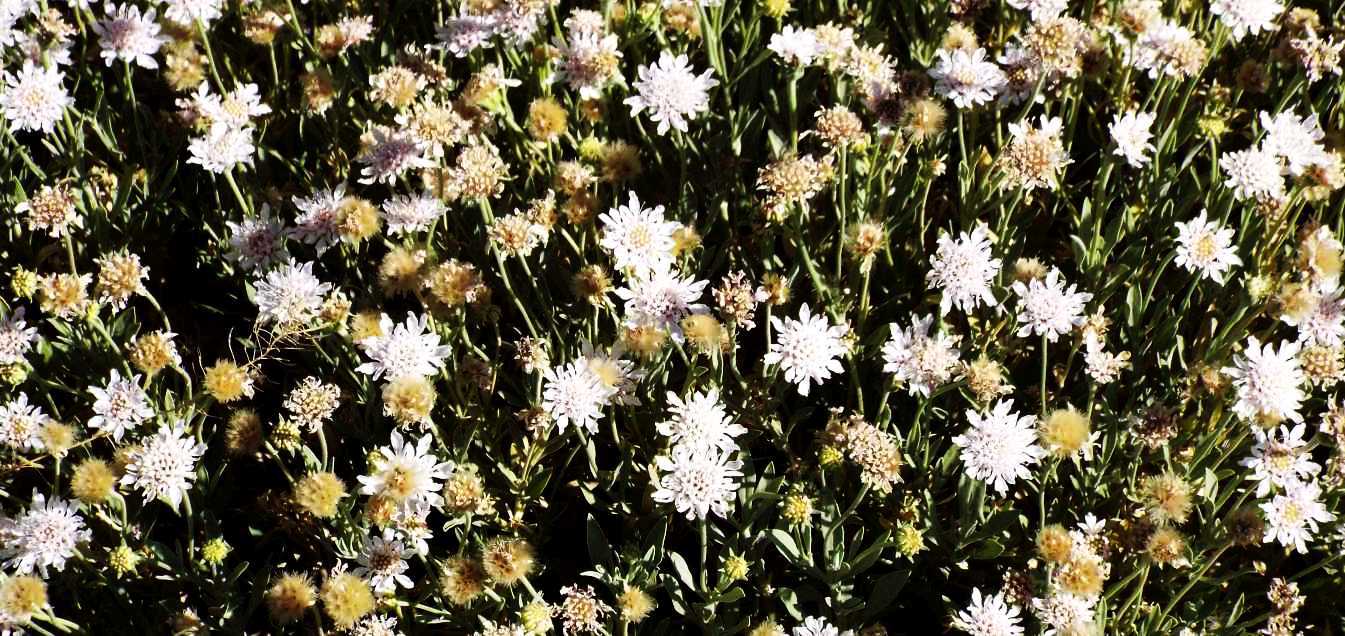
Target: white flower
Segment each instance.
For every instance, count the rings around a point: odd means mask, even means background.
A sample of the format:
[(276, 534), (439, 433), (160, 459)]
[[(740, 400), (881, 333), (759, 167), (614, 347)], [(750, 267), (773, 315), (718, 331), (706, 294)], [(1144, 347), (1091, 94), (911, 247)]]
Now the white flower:
[(971, 602), (966, 608), (954, 615), (952, 623), (954, 628), (965, 632), (973, 636), (1021, 636), (1024, 632), (1020, 622), (1020, 609), (1008, 603), (1003, 591), (991, 596), (984, 596), (978, 588), (973, 588)]
[(210, 22), (221, 15), (222, 0), (164, 0), (168, 7), (165, 13), (165, 17), (172, 21), (185, 26), (192, 26), (199, 20), (202, 24), (208, 26)]
[(1192, 70), (1188, 61), (1184, 63), (1184, 59), (1188, 59), (1191, 52), (1200, 52), (1202, 65), (1205, 46), (1190, 29), (1166, 20), (1159, 20), (1153, 24), (1147, 25), (1132, 47), (1127, 48), (1126, 55), (1131, 65), (1146, 72), (1151, 79), (1156, 79), (1161, 75), (1172, 77), (1186, 77)]
[(1226, 176), (1225, 186), (1233, 189), (1236, 200), (1252, 198), (1278, 200), (1283, 198), (1285, 185), (1281, 172), (1281, 164), (1275, 154), (1262, 148), (1250, 148), (1245, 150), (1227, 153), (1220, 158), (1219, 164)]
[(350, 636), (404, 636), (403, 632), (397, 629), (398, 620), (395, 616), (385, 615), (369, 615), (360, 620), (349, 632)]
[(91, 540), (91, 533), (78, 513), (78, 504), (53, 496), (49, 501), (44, 494), (34, 490), (30, 507), (15, 519), (0, 518), (0, 556), (5, 557), (5, 566), (13, 569), (20, 574), (26, 574), (36, 571), (45, 579), (49, 567), (62, 571), (67, 560), (76, 555), (78, 545)]
[(392, 184), (404, 171), (429, 167), (433, 165), (425, 156), (426, 144), (418, 139), (412, 132), (404, 130), (396, 130), (381, 126), (373, 128), (365, 150), (356, 158), (358, 162), (365, 164), (361, 171), (360, 183), (367, 184), (379, 183)]
[(1095, 600), (1079, 596), (1066, 592), (1055, 592), (1044, 598), (1033, 599), (1032, 604), (1033, 609), (1038, 618), (1048, 629), (1044, 632), (1042, 636), (1070, 636), (1094, 633), (1094, 608)]
[(1255, 336), (1249, 336), (1244, 354), (1236, 357), (1234, 361), (1235, 366), (1224, 368), (1223, 373), (1233, 378), (1238, 400), (1233, 409), (1240, 416), (1249, 420), (1261, 418), (1272, 422), (1283, 420), (1295, 422), (1302, 421), (1298, 409), (1304, 396), (1301, 386), (1304, 382), (1304, 376), (1297, 355), (1301, 346), (1295, 342), (1282, 342), (1278, 350), (1270, 344), (1262, 345)]
[(1155, 149), (1151, 142), (1152, 134), (1150, 130), (1156, 116), (1151, 113), (1130, 111), (1122, 115), (1115, 116), (1109, 129), (1113, 140), (1116, 144), (1113, 154), (1123, 157), (1133, 167), (1139, 168), (1148, 163), (1150, 159), (1147, 154)]
[(1298, 342), (1309, 345), (1323, 345), (1333, 347), (1340, 346), (1345, 338), (1345, 298), (1342, 298), (1342, 290), (1337, 287), (1319, 288), (1309, 287), (1303, 294), (1311, 305), (1305, 310), (1285, 311), (1280, 318), (1281, 322), (1298, 328)]
[(821, 384), (833, 374), (842, 372), (843, 368), (838, 358), (848, 350), (842, 340), (849, 331), (846, 325), (831, 325), (824, 314), (813, 315), (808, 305), (804, 304), (800, 309), (798, 320), (771, 316), (771, 323), (776, 331), (776, 337), (764, 359), (765, 366), (778, 365), (783, 369), (787, 381), (796, 384), (801, 395), (808, 396), (812, 381)]
[(617, 393), (616, 387), (605, 383), (586, 360), (581, 358), (563, 366), (550, 368), (544, 373), (543, 408), (550, 416), (560, 430), (564, 431), (567, 426), (582, 427), (590, 433), (597, 432), (597, 421), (603, 417), (602, 410)]
[(659, 470), (658, 482), (652, 497), (655, 502), (672, 503), (677, 512), (685, 514), (687, 519), (706, 519), (712, 511), (717, 516), (725, 516), (738, 487), (737, 479), (741, 477), (742, 461), (730, 459), (730, 454), (719, 450), (700, 448), (680, 444), (673, 447), (670, 454), (658, 457), (656, 463)]
[(440, 462), (430, 450), (433, 440), (432, 434), (426, 434), (414, 443), (404, 439), (400, 431), (394, 429), (391, 434), (390, 445), (378, 449), (382, 459), (374, 465), (372, 474), (358, 477), (361, 487), (361, 494), (385, 496), (405, 507), (424, 502), (435, 508), (442, 506), (443, 498), (439, 493), (442, 488), (440, 481), (448, 478), (454, 470), (452, 462)]
[(120, 441), (128, 430), (133, 430), (154, 416), (154, 411), (150, 404), (149, 396), (139, 387), (140, 375), (133, 375), (129, 378), (123, 378), (117, 370), (112, 370), (106, 386), (102, 388), (92, 386), (87, 390), (96, 398), (93, 407), (95, 415), (87, 422), (90, 427), (108, 433), (115, 441)]
[(411, 589), (415, 584), (405, 573), (409, 568), (406, 559), (414, 555), (415, 551), (406, 548), (402, 541), (396, 538), (395, 531), (388, 527), (381, 536), (375, 535), (366, 537), (357, 561), (360, 566), (352, 570), (351, 574), (367, 579), (376, 594), (389, 595), (396, 593), (398, 586)]
[(61, 120), (65, 108), (73, 102), (63, 85), (64, 76), (60, 69), (36, 66), (30, 61), (25, 61), (17, 75), (7, 71), (3, 72), (4, 88), (0, 93), (0, 108), (12, 131), (40, 131), (51, 134), (57, 122)]
[(204, 169), (215, 174), (222, 174), (231, 170), (238, 164), (252, 165), (255, 148), (253, 144), (252, 129), (235, 127), (227, 124), (216, 123), (212, 125), (208, 132), (202, 136), (192, 138), (188, 148), (191, 155), (187, 162), (199, 165)]
[(142, 444), (131, 452), (130, 459), (120, 483), (140, 490), (147, 499), (162, 499), (176, 508), (190, 489), (196, 476), (196, 463), (207, 449), (206, 445), (198, 442), (187, 433), (184, 421), (179, 421), (171, 425), (165, 425), (158, 432), (144, 440)]
[(308, 197), (293, 196), (292, 201), (300, 213), (296, 221), (296, 226), (288, 232), (290, 236), (304, 243), (314, 245), (317, 254), (321, 255), (340, 239), (341, 208), (345, 195), (344, 185), (339, 185), (333, 189), (324, 189), (315, 191)]
[(102, 57), (109, 67), (117, 60), (136, 64), (144, 68), (155, 69), (159, 66), (153, 56), (167, 39), (159, 35), (160, 27), (156, 21), (156, 13), (153, 8), (142, 14), (138, 7), (127, 3), (119, 7), (111, 1), (106, 7), (106, 18), (95, 23), (92, 30), (98, 34)]
[(954, 306), (964, 312), (969, 312), (982, 304), (993, 307), (998, 304), (990, 288), (1001, 267), (1001, 260), (993, 257), (990, 244), (988, 227), (983, 223), (978, 223), (971, 233), (963, 232), (955, 238), (945, 233), (940, 235), (936, 252), (930, 263), (930, 270), (927, 275), (927, 284), (930, 289), (942, 289), (943, 293), (940, 303), (940, 313), (945, 316)]
[(929, 397), (932, 391), (947, 383), (961, 367), (957, 346), (958, 338), (945, 333), (931, 334), (933, 315), (917, 316), (907, 330), (894, 323), (890, 327), (890, 337), (883, 347), (884, 371), (895, 375), (898, 380), (906, 383), (909, 394)]
[(577, 91), (582, 99), (597, 99), (601, 97), (604, 89), (610, 83), (621, 80), (619, 61), (623, 55), (619, 49), (619, 40), (616, 35), (593, 32), (578, 32), (570, 31), (566, 42), (556, 42), (559, 55), (555, 79), (563, 82), (572, 89)]
[(596, 374), (601, 383), (615, 391), (609, 400), (611, 404), (630, 406), (642, 404), (639, 397), (635, 395), (636, 383), (645, 378), (644, 371), (637, 369), (633, 361), (621, 359), (625, 349), (619, 344), (607, 349), (596, 349), (586, 340), (582, 345), (580, 357), (594, 374)]
[(387, 315), (380, 316), (380, 335), (363, 338), (357, 344), (365, 355), (371, 359), (357, 367), (355, 371), (370, 375), (375, 379), (385, 377), (389, 380), (402, 377), (428, 377), (436, 375), (443, 366), (445, 360), (451, 353), (450, 346), (441, 344), (440, 335), (429, 329), (427, 317), (408, 312), (406, 320), (395, 326)]
[(1345, 246), (1335, 237), (1332, 229), (1324, 224), (1303, 240), (1300, 247), (1300, 260), (1303, 264), (1310, 281), (1322, 288), (1333, 288), (1338, 286), (1340, 281), (1340, 272), (1339, 255), (1345, 251)]
[(792, 26), (787, 25), (778, 33), (772, 35), (767, 48), (781, 58), (788, 64), (807, 66), (811, 64), (814, 58), (819, 52), (819, 45), (813, 29), (796, 29)]
[(1085, 356), (1086, 372), (1097, 384), (1107, 384), (1119, 379), (1119, 373), (1130, 366), (1130, 356), (1129, 352), (1111, 353), (1106, 351), (1104, 344), (1093, 333), (1086, 333), (1085, 338)]
[(392, 197), (381, 205), (383, 219), (387, 221), (387, 229), (390, 234), (397, 235), (409, 234), (427, 229), (446, 212), (446, 207), (439, 198), (427, 192), (416, 195), (400, 195)]
[(458, 58), (463, 58), (476, 49), (490, 47), (499, 27), (499, 20), (496, 14), (475, 15), (464, 10), (458, 15), (447, 19), (444, 24), (437, 28), (436, 36), (439, 41), (438, 47), (448, 51)]
[(24, 319), (26, 308), (20, 306), (7, 318), (0, 321), (0, 365), (10, 365), (22, 363), (33, 345), (38, 339), (36, 327), (28, 327)]
[(1219, 16), (1222, 23), (1229, 28), (1234, 41), (1240, 40), (1249, 34), (1255, 35), (1263, 31), (1272, 31), (1276, 28), (1275, 22), (1285, 7), (1276, 0), (1212, 0), (1209, 9), (1212, 14)]
[(1316, 475), (1321, 468), (1311, 460), (1304, 437), (1306, 426), (1300, 423), (1292, 427), (1280, 426), (1268, 431), (1253, 426), (1255, 442), (1250, 456), (1241, 460), (1240, 465), (1251, 468), (1253, 472), (1248, 478), (1257, 483), (1256, 497), (1260, 498), (1269, 494), (1272, 488), (1288, 490)]
[(1207, 220), (1206, 211), (1202, 211), (1196, 218), (1185, 223), (1179, 222), (1175, 224), (1178, 231), (1176, 258), (1176, 263), (1188, 270), (1222, 285), (1227, 271), (1234, 266), (1242, 264), (1233, 244), (1234, 231), (1230, 228), (1225, 228), (1218, 221)]
[(16, 397), (0, 407), (0, 444), (19, 451), (26, 450), (38, 451), (44, 447), (40, 435), (42, 428), (53, 420), (39, 406), (30, 404), (25, 393), (19, 393)]
[(1316, 483), (1300, 483), (1286, 489), (1285, 493), (1275, 495), (1270, 501), (1261, 503), (1260, 507), (1264, 513), (1266, 525), (1263, 542), (1278, 541), (1282, 546), (1291, 547), (1298, 552), (1307, 552), (1306, 543), (1313, 539), (1313, 534), (1317, 532), (1320, 523), (1326, 523), (1335, 519), (1335, 515), (1328, 511), (1320, 500), (1321, 490)]
[(746, 433), (746, 429), (732, 421), (716, 389), (691, 394), (684, 400), (672, 392), (668, 392), (667, 397), (669, 404), (670, 418), (657, 424), (658, 433), (668, 438), (674, 445), (683, 445), (693, 448), (718, 450), (727, 453), (737, 449), (735, 438)]
[(1266, 133), (1261, 146), (1264, 151), (1285, 159), (1290, 174), (1296, 176), (1302, 175), (1306, 170), (1315, 165), (1322, 164), (1330, 160), (1330, 156), (1322, 142), (1325, 134), (1320, 125), (1316, 113), (1299, 117), (1290, 109), (1273, 116), (1264, 111), (1259, 114), (1260, 122)]
[(643, 208), (636, 194), (630, 191), (628, 204), (617, 206), (599, 217), (602, 227), (602, 234), (599, 244), (612, 255), (615, 268), (639, 276), (646, 276), (653, 272), (669, 268), (673, 260), (674, 232), (680, 227), (678, 223), (666, 220), (664, 206), (656, 205), (651, 208)]
[(792, 629), (790, 636), (846, 636), (853, 633), (849, 630), (842, 632), (823, 617), (805, 617), (803, 622)]
[(712, 71), (708, 69), (698, 76), (692, 71), (686, 55), (675, 55), (669, 51), (663, 51), (658, 62), (653, 65), (641, 65), (638, 69), (638, 79), (634, 84), (637, 94), (626, 99), (624, 103), (631, 107), (632, 118), (647, 110), (656, 124), (658, 134), (666, 134), (671, 127), (685, 133), (688, 129), (687, 122), (709, 109), (708, 90), (719, 83), (711, 77)]
[(630, 327), (647, 326), (667, 330), (675, 341), (682, 342), (684, 337), (679, 321), (691, 314), (705, 314), (709, 308), (699, 301), (709, 281), (696, 280), (692, 277), (681, 278), (669, 268), (665, 267), (644, 276), (637, 276), (627, 280), (627, 287), (617, 289), (615, 293), (624, 301), (625, 324)]
[(272, 217), (269, 205), (263, 204), (258, 216), (247, 216), (240, 222), (226, 222), (226, 226), (230, 229), (230, 250), (229, 257), (246, 270), (264, 270), (285, 259), (286, 254), (284, 246), (285, 233), (280, 223)]
[(304, 325), (313, 320), (320, 312), (325, 294), (332, 289), (332, 284), (321, 282), (313, 273), (313, 262), (297, 264), (292, 261), (266, 274), (264, 278), (255, 283), (255, 301), (258, 306), (260, 322), (290, 327)]
[(971, 52), (961, 49), (950, 51), (942, 49), (936, 52), (937, 64), (928, 73), (935, 81), (935, 92), (951, 100), (959, 108), (968, 108), (987, 103), (994, 99), (1007, 82), (1004, 72), (993, 62), (987, 60), (987, 52), (982, 47)]
[(1020, 281), (1014, 283), (1012, 289), (1019, 296), (1020, 302), (1018, 318), (1020, 325), (1017, 335), (1022, 338), (1032, 334), (1045, 337), (1052, 343), (1061, 335), (1069, 334), (1074, 327), (1081, 325), (1085, 321), (1082, 314), (1085, 305), (1092, 297), (1090, 293), (1076, 292), (1074, 285), (1066, 285), (1057, 269), (1052, 268), (1043, 279), (1034, 279), (1026, 284)]
[(192, 96), (190, 102), (190, 108), (212, 125), (221, 124), (240, 129), (251, 127), (254, 119), (271, 112), (271, 108), (262, 102), (258, 86), (251, 83), (241, 85), (221, 96), (212, 93), (208, 82), (202, 82)]
[(1037, 463), (1047, 452), (1036, 444), (1038, 438), (1033, 416), (1012, 412), (1013, 404), (1011, 400), (999, 400), (985, 417), (973, 410), (965, 411), (970, 426), (964, 433), (953, 438), (953, 443), (962, 449), (961, 456), (967, 473), (970, 477), (985, 482), (1003, 496), (1014, 482), (1032, 476), (1028, 466)]
[(1056, 17), (1065, 12), (1068, 7), (1068, 0), (1008, 0), (1007, 4), (1014, 8), (1028, 11), (1033, 22), (1039, 22)]

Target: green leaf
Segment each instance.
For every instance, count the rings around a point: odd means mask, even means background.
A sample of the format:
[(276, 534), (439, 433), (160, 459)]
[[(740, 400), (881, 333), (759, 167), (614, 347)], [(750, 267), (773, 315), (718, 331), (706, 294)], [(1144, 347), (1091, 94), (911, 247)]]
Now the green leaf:
[(899, 570), (887, 574), (881, 577), (876, 581), (868, 599), (864, 616), (866, 620), (876, 616), (890, 606), (908, 581), (910, 574), (910, 570)]
[(608, 541), (601, 527), (591, 513), (587, 517), (587, 544), (590, 557), (595, 564), (610, 565), (615, 565), (615, 558)]
[(689, 589), (695, 590), (697, 587), (694, 576), (685, 560), (679, 553), (671, 552), (669, 555), (676, 573), (681, 582)]
[(782, 529), (776, 528), (770, 531), (769, 537), (772, 543), (776, 546), (780, 553), (793, 563), (800, 563), (802, 559), (799, 549), (793, 537), (786, 531)]

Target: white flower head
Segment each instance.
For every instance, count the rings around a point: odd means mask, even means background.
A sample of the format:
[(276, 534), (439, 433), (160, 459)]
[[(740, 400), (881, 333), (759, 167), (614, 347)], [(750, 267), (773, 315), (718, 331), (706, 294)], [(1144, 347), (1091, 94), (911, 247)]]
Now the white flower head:
[(290, 237), (307, 244), (314, 245), (317, 254), (321, 255), (341, 238), (340, 226), (342, 205), (345, 197), (344, 184), (331, 189), (320, 189), (305, 197), (294, 196), (291, 201), (300, 212), (294, 227), (289, 232)]
[(1291, 547), (1297, 552), (1307, 552), (1306, 544), (1313, 539), (1313, 535), (1319, 530), (1319, 524), (1331, 522), (1336, 518), (1320, 500), (1321, 488), (1316, 483), (1306, 482), (1293, 485), (1280, 494), (1276, 494), (1271, 500), (1260, 504), (1266, 523), (1263, 542), (1267, 543), (1275, 541), (1286, 547)]
[(1020, 302), (1018, 321), (1020, 325), (1017, 335), (1022, 338), (1032, 334), (1045, 337), (1052, 343), (1060, 336), (1070, 333), (1074, 327), (1084, 324), (1083, 310), (1085, 305), (1092, 297), (1090, 293), (1075, 292), (1076, 286), (1065, 284), (1058, 269), (1052, 268), (1044, 278), (1034, 279), (1026, 283), (1017, 280), (1011, 288), (1019, 296)]
[(850, 636), (853, 632), (849, 630), (842, 632), (835, 626), (823, 617), (810, 616), (804, 618), (803, 622), (793, 628), (790, 633), (790, 636)]
[(1212, 14), (1219, 16), (1221, 22), (1229, 28), (1234, 41), (1238, 41), (1249, 35), (1255, 35), (1261, 32), (1274, 30), (1276, 20), (1285, 8), (1278, 0), (1212, 0), (1209, 9)]
[(1068, 636), (1095, 633), (1094, 608), (1096, 600), (1061, 591), (1056, 591), (1048, 596), (1032, 599), (1032, 608), (1037, 617), (1048, 628), (1042, 636)]
[(10, 131), (40, 131), (51, 134), (66, 109), (73, 101), (63, 85), (64, 75), (58, 67), (45, 68), (26, 60), (17, 74), (3, 71), (4, 88), (0, 92), (0, 110), (8, 122)]
[(616, 386), (603, 381), (586, 359), (581, 358), (562, 366), (553, 366), (544, 373), (543, 408), (563, 432), (568, 426), (581, 427), (590, 433), (597, 432), (597, 423), (603, 416), (602, 411), (617, 394)]
[(1309, 286), (1301, 293), (1307, 302), (1305, 307), (1291, 311), (1287, 308), (1280, 318), (1281, 322), (1298, 328), (1298, 342), (1308, 345), (1340, 346), (1345, 339), (1345, 298), (1341, 298), (1343, 290), (1338, 287), (1323, 287)]
[(394, 325), (387, 315), (380, 316), (380, 335), (372, 336), (359, 340), (357, 344), (370, 361), (361, 364), (355, 371), (370, 375), (375, 379), (382, 377), (389, 380), (402, 377), (430, 377), (436, 375), (443, 367), (444, 361), (451, 353), (451, 347), (441, 343), (440, 335), (429, 328), (427, 317), (408, 312), (406, 320)]
[(631, 191), (626, 205), (619, 205), (598, 217), (603, 226), (599, 244), (613, 257), (615, 269), (643, 277), (670, 268), (673, 260), (674, 234), (681, 224), (665, 219), (665, 209), (661, 204), (648, 208), (643, 207), (636, 194)]
[(973, 588), (971, 600), (967, 607), (954, 615), (952, 622), (954, 628), (965, 632), (971, 636), (1021, 636), (1024, 632), (1021, 622), (1020, 609), (1009, 602), (1003, 591), (993, 595), (983, 595), (979, 588)]
[(91, 540), (91, 533), (78, 513), (78, 504), (54, 496), (49, 499), (42, 493), (34, 489), (30, 507), (14, 519), (0, 518), (0, 556), (5, 559), (4, 565), (20, 574), (26, 574), (36, 571), (45, 579), (48, 568), (63, 570), (67, 560), (76, 556), (78, 545)]
[(1258, 427), (1253, 427), (1255, 442), (1250, 456), (1243, 459), (1239, 464), (1253, 470), (1248, 478), (1257, 483), (1256, 497), (1265, 497), (1273, 489), (1287, 490), (1297, 486), (1302, 481), (1308, 481), (1318, 473), (1321, 467), (1311, 460), (1304, 437), (1306, 426), (1300, 423), (1292, 427), (1280, 426), (1268, 431)]
[(1038, 23), (1061, 15), (1068, 7), (1068, 0), (1008, 0), (1007, 4), (1014, 8), (1028, 11), (1033, 22)]
[(982, 47), (970, 52), (962, 49), (951, 51), (942, 48), (936, 52), (936, 64), (928, 73), (935, 81), (935, 92), (949, 99), (960, 109), (971, 108), (994, 100), (1007, 83), (1006, 75), (995, 63), (987, 59), (987, 52)]
[(206, 445), (198, 442), (187, 432), (185, 422), (179, 421), (171, 425), (165, 425), (155, 434), (147, 438), (130, 455), (130, 459), (120, 484), (133, 487), (141, 491), (148, 500), (161, 499), (177, 508), (190, 489), (196, 476), (196, 464), (207, 449)]
[(401, 195), (395, 196), (384, 202), (381, 208), (383, 217), (386, 221), (388, 233), (395, 235), (404, 235), (426, 230), (446, 212), (445, 204), (430, 192), (423, 192), (416, 195)]
[(38, 337), (36, 328), (28, 326), (24, 318), (26, 308), (18, 307), (6, 318), (0, 321), (0, 365), (10, 365), (22, 363)]
[(168, 6), (165, 12), (166, 18), (181, 25), (192, 26), (198, 21), (207, 26), (222, 14), (222, 0), (164, 0)]
[(1331, 159), (1322, 141), (1325, 135), (1316, 115), (1311, 113), (1305, 116), (1299, 117), (1290, 109), (1272, 116), (1264, 111), (1260, 113), (1259, 120), (1266, 133), (1261, 146), (1264, 151), (1282, 158), (1286, 161), (1289, 174), (1299, 176), (1312, 166), (1325, 163)]
[(1219, 284), (1223, 284), (1226, 272), (1233, 267), (1242, 264), (1233, 244), (1234, 231), (1215, 221), (1207, 219), (1206, 211), (1202, 211), (1196, 218), (1185, 223), (1179, 222), (1175, 224), (1178, 231), (1176, 258), (1177, 264), (1202, 277), (1210, 279)]
[(372, 130), (364, 151), (355, 159), (364, 165), (361, 171), (360, 183), (367, 184), (381, 183), (392, 184), (406, 171), (429, 167), (433, 165), (426, 155), (427, 145), (409, 130), (397, 130), (379, 126)]
[(225, 222), (230, 231), (230, 251), (228, 256), (246, 270), (266, 270), (275, 264), (287, 260), (284, 242), (286, 234), (280, 222), (272, 216), (269, 205), (263, 204), (258, 215), (245, 217), (241, 222)]
[(414, 550), (408, 549), (401, 540), (397, 538), (395, 530), (387, 527), (382, 535), (373, 535), (366, 537), (360, 553), (357, 558), (359, 566), (352, 570), (351, 574), (367, 579), (376, 594), (383, 595), (394, 595), (398, 588), (412, 588), (415, 583), (406, 575), (409, 565), (405, 560), (416, 554)]
[(708, 282), (690, 277), (681, 277), (669, 267), (663, 267), (644, 276), (636, 276), (627, 280), (627, 287), (617, 289), (615, 293), (623, 300), (625, 322), (628, 327), (652, 327), (667, 331), (676, 342), (682, 342), (684, 338), (680, 321), (689, 315), (708, 313), (708, 307), (699, 301)]
[(988, 227), (983, 223), (979, 223), (970, 233), (963, 232), (955, 238), (947, 234), (941, 235), (927, 275), (927, 284), (930, 289), (941, 289), (940, 314), (945, 315), (954, 307), (964, 312), (970, 312), (980, 305), (997, 306), (991, 287), (1001, 267), (1001, 259), (993, 258)]
[(1249, 420), (1259, 419), (1274, 422), (1285, 420), (1293, 422), (1301, 421), (1300, 404), (1304, 397), (1303, 389), (1304, 375), (1297, 355), (1301, 346), (1295, 342), (1282, 342), (1278, 350), (1271, 344), (1263, 344), (1254, 336), (1249, 336), (1244, 353), (1234, 359), (1234, 367), (1223, 368), (1223, 373), (1233, 379), (1237, 397), (1234, 410), (1239, 416)]
[(93, 31), (99, 36), (100, 53), (108, 67), (118, 60), (150, 69), (159, 68), (153, 56), (168, 39), (160, 35), (160, 27), (156, 20), (156, 12), (152, 8), (142, 14), (138, 6), (130, 4), (118, 5), (109, 1), (105, 8), (107, 17), (93, 24)]
[(1260, 199), (1278, 200), (1283, 198), (1285, 186), (1280, 162), (1274, 152), (1258, 147), (1227, 153), (1220, 158), (1219, 165), (1226, 177), (1223, 185), (1233, 189), (1236, 200), (1243, 200), (1251, 198)]
[(91, 386), (88, 390), (95, 398), (93, 409), (95, 414), (88, 422), (89, 427), (108, 433), (115, 441), (120, 441), (127, 431), (133, 430), (154, 416), (154, 411), (150, 403), (149, 397), (139, 385), (140, 376), (134, 375), (124, 379), (117, 370), (112, 370), (108, 381), (104, 387)]
[(736, 438), (748, 432), (745, 428), (733, 422), (716, 389), (691, 393), (685, 400), (670, 391), (667, 395), (669, 406), (669, 419), (657, 424), (658, 433), (668, 438), (674, 445), (684, 445), (694, 448), (719, 450), (726, 453), (737, 450)]
[(910, 328), (902, 328), (895, 323), (891, 325), (889, 340), (883, 345), (884, 372), (894, 374), (897, 380), (906, 382), (909, 394), (929, 397), (931, 392), (950, 381), (961, 367), (957, 346), (958, 338), (945, 333), (932, 334), (934, 315), (914, 316)]
[(576, 32), (572, 30), (565, 41), (558, 41), (556, 47), (559, 53), (554, 80), (563, 82), (572, 89), (577, 91), (582, 99), (599, 99), (609, 84), (622, 81), (618, 62), (624, 56), (619, 49), (619, 40), (616, 35), (597, 32)]
[(19, 451), (27, 450), (38, 451), (44, 447), (40, 434), (44, 426), (53, 421), (40, 406), (30, 403), (26, 394), (20, 392), (17, 396), (0, 406), (0, 444)]
[(677, 512), (684, 514), (689, 519), (705, 519), (712, 513), (721, 517), (727, 515), (729, 506), (736, 493), (743, 463), (730, 458), (730, 454), (718, 449), (696, 448), (689, 445), (679, 444), (673, 447), (669, 455), (659, 457), (656, 461), (659, 472), (658, 482), (652, 497), (655, 502), (672, 503)]
[(298, 264), (292, 261), (266, 274), (255, 286), (255, 301), (258, 306), (260, 322), (285, 327), (303, 326), (316, 318), (321, 309), (325, 294), (332, 290), (332, 284), (321, 282), (313, 273), (313, 262)]
[(658, 62), (652, 65), (641, 65), (638, 69), (638, 78), (634, 85), (637, 94), (626, 99), (625, 104), (631, 107), (632, 118), (648, 110), (650, 118), (657, 124), (658, 135), (666, 134), (671, 127), (684, 133), (688, 131), (688, 121), (696, 118), (709, 109), (708, 90), (719, 84), (708, 69), (699, 75), (695, 74), (690, 66), (686, 55), (663, 51)]
[(1155, 114), (1144, 112), (1129, 111), (1123, 115), (1116, 115), (1109, 128), (1112, 138), (1116, 145), (1113, 154), (1123, 157), (1130, 166), (1138, 168), (1147, 164), (1151, 158), (1147, 155), (1155, 149), (1151, 142), (1152, 136), (1151, 127), (1155, 119)]
[(780, 32), (772, 35), (767, 48), (778, 56), (787, 64), (799, 66), (808, 66), (819, 53), (819, 45), (815, 33), (812, 29), (796, 29), (792, 26), (786, 24)]
[(834, 374), (844, 371), (839, 359), (848, 350), (842, 339), (849, 333), (846, 325), (832, 325), (824, 314), (814, 314), (806, 303), (800, 309), (798, 319), (771, 317), (771, 323), (776, 331), (776, 336), (763, 360), (767, 366), (778, 365), (783, 370), (787, 381), (796, 384), (801, 395), (808, 396), (812, 382), (821, 384)]
[(1014, 482), (1031, 477), (1029, 466), (1037, 462), (1048, 453), (1037, 444), (1038, 437), (1033, 416), (1013, 412), (1013, 400), (999, 400), (985, 416), (973, 410), (966, 410), (966, 416), (970, 425), (964, 433), (953, 438), (953, 443), (961, 448), (961, 457), (968, 475), (987, 484), (1003, 496)]
[(199, 165), (210, 173), (221, 174), (228, 172), (238, 165), (252, 165), (255, 148), (252, 136), (253, 130), (247, 127), (237, 127), (222, 123), (216, 123), (203, 135), (191, 139), (188, 149), (191, 156), (187, 162)]
[(378, 449), (380, 458), (371, 468), (372, 474), (358, 477), (361, 487), (361, 494), (387, 497), (404, 507), (424, 503), (436, 508), (442, 506), (441, 481), (448, 478), (456, 467), (450, 462), (441, 462), (431, 451), (434, 436), (427, 433), (414, 442), (404, 439), (400, 431), (393, 429), (389, 445)]

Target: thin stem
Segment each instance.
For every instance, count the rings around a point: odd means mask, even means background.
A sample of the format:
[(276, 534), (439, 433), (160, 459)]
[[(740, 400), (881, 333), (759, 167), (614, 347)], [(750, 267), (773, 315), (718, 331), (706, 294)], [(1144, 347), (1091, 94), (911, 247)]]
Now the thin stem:
[(1049, 344), (1047, 335), (1043, 334), (1041, 341), (1041, 361), (1040, 390), (1041, 416), (1046, 416), (1048, 399), (1047, 392), (1048, 360), (1048, 346)]

